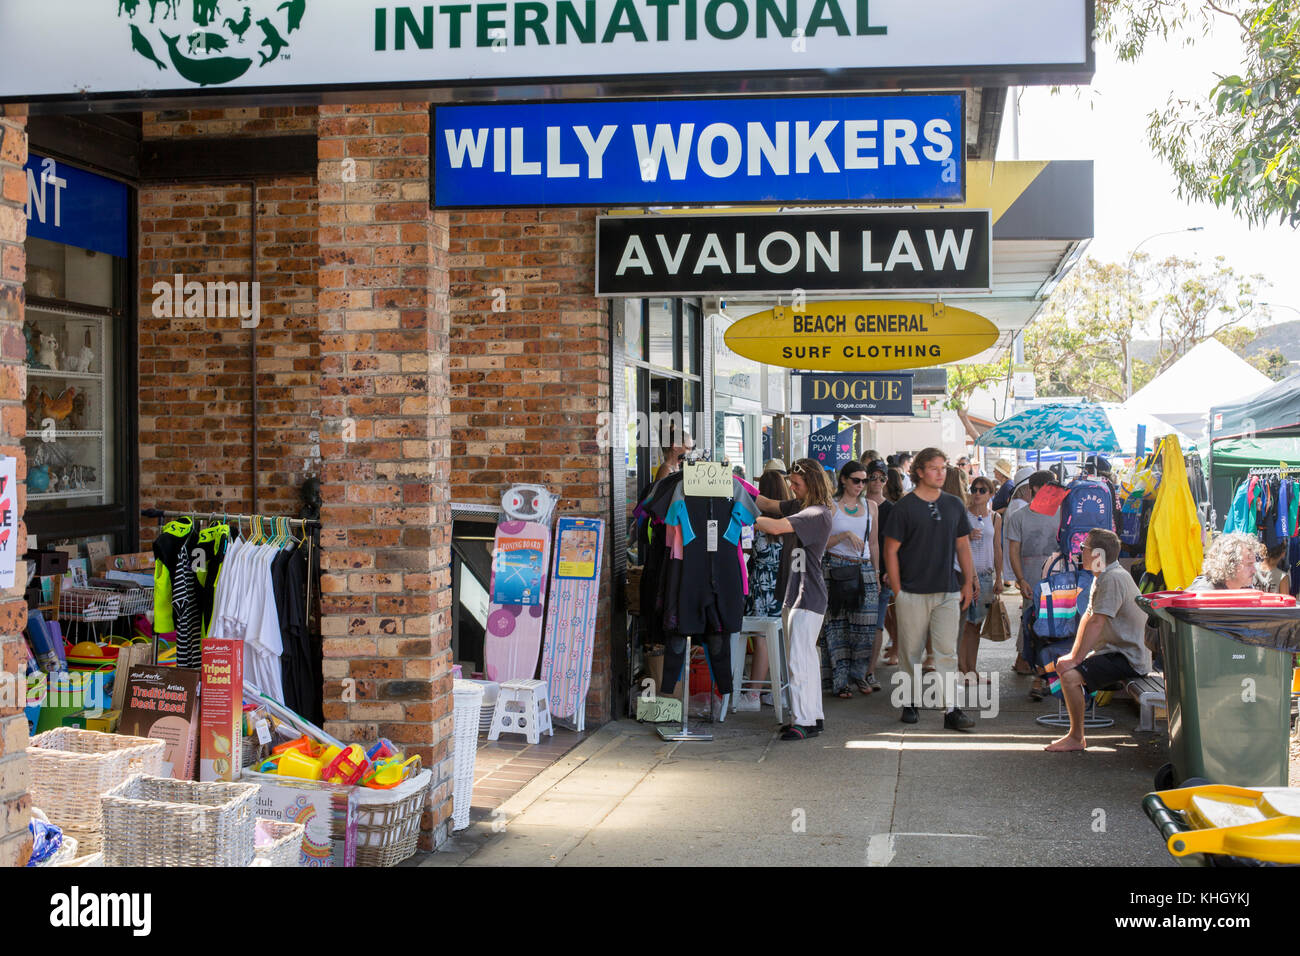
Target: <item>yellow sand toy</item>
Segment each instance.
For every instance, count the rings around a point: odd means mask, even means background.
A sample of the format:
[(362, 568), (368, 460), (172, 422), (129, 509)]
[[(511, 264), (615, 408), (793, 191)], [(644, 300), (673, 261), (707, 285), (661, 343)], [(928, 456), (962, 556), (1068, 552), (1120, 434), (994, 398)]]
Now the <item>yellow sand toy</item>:
[(1267, 863), (1300, 864), (1300, 790), (1281, 788), (1256, 790), (1224, 785), (1205, 785), (1151, 793), (1143, 800), (1143, 809), (1165, 838), (1169, 852), (1181, 862), (1194, 865), (1205, 861), (1199, 854), (1240, 858)]

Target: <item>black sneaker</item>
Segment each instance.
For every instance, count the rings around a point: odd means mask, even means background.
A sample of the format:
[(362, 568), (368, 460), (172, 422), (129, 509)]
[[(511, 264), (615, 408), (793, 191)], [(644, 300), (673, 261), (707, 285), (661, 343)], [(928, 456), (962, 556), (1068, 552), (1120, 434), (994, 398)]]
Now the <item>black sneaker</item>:
[(918, 712), (916, 707), (912, 706), (903, 706), (901, 714), (900, 721), (907, 724), (916, 724), (918, 721)]
[(792, 724), (781, 733), (780, 740), (802, 740), (818, 736), (821, 731), (815, 726), (809, 726)]
[(816, 727), (819, 732), (824, 730), (824, 719), (820, 718), (816, 722)]
[(963, 713), (961, 709), (955, 708), (954, 710), (946, 714), (944, 718), (944, 725), (945, 729), (954, 730), (965, 732), (970, 730), (976, 726), (976, 721)]

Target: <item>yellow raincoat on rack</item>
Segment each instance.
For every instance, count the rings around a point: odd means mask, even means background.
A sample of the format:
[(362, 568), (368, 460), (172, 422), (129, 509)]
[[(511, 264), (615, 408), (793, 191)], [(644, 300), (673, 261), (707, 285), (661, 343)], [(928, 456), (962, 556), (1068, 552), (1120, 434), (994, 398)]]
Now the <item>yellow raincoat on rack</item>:
[(1198, 511), (1189, 486), (1184, 458), (1177, 436), (1169, 435), (1163, 441), (1161, 447), (1162, 475), (1149, 525), (1145, 561), (1147, 571), (1152, 574), (1163, 573), (1165, 588), (1170, 589), (1185, 589), (1200, 573), (1203, 560), (1202, 530)]

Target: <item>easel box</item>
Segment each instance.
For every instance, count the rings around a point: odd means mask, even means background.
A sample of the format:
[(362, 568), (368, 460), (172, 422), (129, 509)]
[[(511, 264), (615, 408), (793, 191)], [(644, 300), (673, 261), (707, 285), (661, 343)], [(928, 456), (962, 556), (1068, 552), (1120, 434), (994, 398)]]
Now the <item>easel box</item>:
[(235, 781), (238, 776), (242, 751), (243, 663), (243, 641), (208, 638), (202, 642), (203, 691), (200, 709), (200, 737), (199, 776), (202, 781)]
[(304, 824), (304, 835), (299, 865), (306, 867), (355, 867), (359, 797), (356, 787), (260, 773), (245, 768), (240, 775), (241, 781), (259, 784), (261, 789), (254, 801), (257, 816)]
[(137, 664), (130, 669), (122, 717), (119, 726), (122, 734), (165, 740), (167, 745), (164, 751), (164, 774), (176, 779), (195, 780), (198, 735), (201, 671), (194, 669)]

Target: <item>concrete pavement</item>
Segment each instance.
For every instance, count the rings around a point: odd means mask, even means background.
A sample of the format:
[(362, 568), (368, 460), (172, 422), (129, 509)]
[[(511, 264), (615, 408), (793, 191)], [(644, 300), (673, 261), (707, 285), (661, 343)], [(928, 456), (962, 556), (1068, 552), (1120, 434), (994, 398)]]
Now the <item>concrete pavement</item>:
[(1062, 731), (1039, 726), (1034, 717), (1056, 711), (1055, 698), (1038, 703), (1028, 700), (1029, 678), (1013, 676), (1014, 642), (981, 648), (980, 669), (998, 672), (997, 717), (984, 717), (969, 735), (943, 730), (941, 710), (923, 710), (918, 725), (902, 725), (890, 700), (890, 668), (878, 675), (886, 692), (848, 700), (826, 698), (826, 732), (808, 741), (780, 742), (772, 710), (730, 715), (723, 724), (691, 723), (714, 734), (712, 743), (664, 743), (652, 727), (625, 720), (608, 724), (502, 806), (492, 820), (476, 822), (437, 853), (418, 855), (412, 865), (606, 865), (629, 866), (678, 865), (1174, 865), (1139, 806), (1165, 756), (1162, 735), (1135, 735), (1137, 709), (1120, 698), (1099, 712), (1116, 719), (1115, 727), (1091, 734), (1087, 753), (1047, 754), (1041, 748)]

